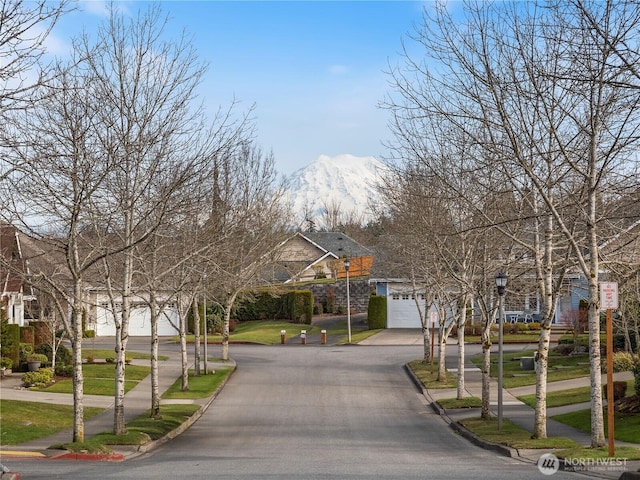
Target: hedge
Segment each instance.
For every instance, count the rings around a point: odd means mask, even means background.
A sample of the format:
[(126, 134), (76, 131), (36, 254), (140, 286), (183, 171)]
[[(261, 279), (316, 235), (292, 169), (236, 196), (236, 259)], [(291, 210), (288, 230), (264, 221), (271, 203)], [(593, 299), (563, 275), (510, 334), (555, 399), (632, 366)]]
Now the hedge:
[(247, 300), (240, 302), (234, 312), (234, 317), (241, 321), (286, 319), (298, 323), (310, 324), (312, 319), (314, 302), (312, 292), (305, 290), (294, 290), (285, 292), (279, 294), (267, 291), (256, 292), (251, 300)]
[(14, 368), (18, 368), (20, 361), (20, 326), (17, 324), (7, 324), (4, 325), (2, 339), (3, 344), (2, 345), (3, 356), (6, 356), (12, 360)]
[(368, 326), (370, 330), (377, 329), (382, 329), (386, 328), (387, 318), (387, 301), (386, 296), (379, 296), (373, 295), (369, 297), (368, 310)]

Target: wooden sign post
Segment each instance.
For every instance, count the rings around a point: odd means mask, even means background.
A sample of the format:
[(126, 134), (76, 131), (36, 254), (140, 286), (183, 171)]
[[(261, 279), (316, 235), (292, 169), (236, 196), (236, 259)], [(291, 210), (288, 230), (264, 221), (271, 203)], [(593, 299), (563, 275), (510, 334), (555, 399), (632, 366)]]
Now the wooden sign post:
[(606, 340), (607, 362), (607, 414), (608, 436), (608, 450), (609, 457), (614, 457), (615, 449), (614, 410), (613, 366), (613, 339), (612, 310), (618, 308), (618, 284), (614, 282), (600, 282), (600, 308), (606, 310)]

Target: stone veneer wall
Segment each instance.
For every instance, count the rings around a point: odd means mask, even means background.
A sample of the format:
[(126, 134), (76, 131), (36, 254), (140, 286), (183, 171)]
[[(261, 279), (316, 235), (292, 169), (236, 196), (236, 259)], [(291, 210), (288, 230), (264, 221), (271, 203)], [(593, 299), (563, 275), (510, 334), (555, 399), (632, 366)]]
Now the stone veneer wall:
[[(303, 288), (311, 291), (314, 296), (314, 303), (320, 303), (325, 304), (326, 297), (328, 292), (333, 291), (335, 298), (335, 308), (342, 307), (342, 310), (346, 312), (347, 300), (347, 290), (346, 279), (341, 279), (331, 283), (323, 283), (307, 285)], [(357, 279), (355, 280), (349, 279), (349, 296), (351, 311), (353, 313), (366, 313), (368, 308), (369, 297), (374, 287), (368, 283), (368, 279)]]

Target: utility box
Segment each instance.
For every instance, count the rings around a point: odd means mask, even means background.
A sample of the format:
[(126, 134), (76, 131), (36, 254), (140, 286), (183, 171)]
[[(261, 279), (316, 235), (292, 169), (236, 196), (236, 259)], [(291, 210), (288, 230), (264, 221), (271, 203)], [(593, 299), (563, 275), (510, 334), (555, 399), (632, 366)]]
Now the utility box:
[(534, 371), (535, 369), (535, 361), (534, 357), (521, 357), (520, 362), (520, 369), (526, 371)]

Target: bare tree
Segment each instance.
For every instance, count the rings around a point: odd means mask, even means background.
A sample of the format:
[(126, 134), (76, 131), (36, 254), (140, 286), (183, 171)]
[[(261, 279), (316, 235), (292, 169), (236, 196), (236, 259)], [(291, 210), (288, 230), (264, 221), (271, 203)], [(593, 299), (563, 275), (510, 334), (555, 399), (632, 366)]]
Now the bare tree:
[[(521, 4), (491, 4), (470, 1), (465, 4), (465, 25), (455, 20), (445, 6), (437, 6), (432, 16), (425, 14), (425, 21), (415, 38), (425, 49), (427, 61), (409, 62), (406, 76), (396, 74), (397, 88), (405, 103), (393, 103), (402, 118), (419, 118), (420, 113), (427, 111), (451, 130), (465, 132), (492, 162), (479, 167), (501, 171), (507, 181), (522, 192), (526, 183), (545, 210), (535, 214), (548, 220), (541, 224), (550, 237), (538, 243), (544, 271), (537, 284), (545, 287), (545, 301), (551, 306), (558, 284), (553, 285), (547, 259), (552, 258), (552, 224), (562, 234), (573, 253), (573, 258), (589, 282), (591, 383), (592, 389), (592, 445), (597, 446), (604, 443), (601, 402), (598, 303), (598, 239), (602, 238), (604, 213), (598, 200), (610, 185), (624, 183), (624, 162), (638, 137), (634, 113), (637, 109), (638, 97), (632, 93), (638, 81), (619, 58), (620, 52), (625, 52), (630, 63), (634, 57), (628, 45), (637, 45), (637, 30), (630, 28), (638, 7), (615, 9), (612, 3), (583, 2), (578, 9), (575, 3), (553, 3), (526, 8)], [(546, 327), (540, 342), (539, 353), (543, 356), (548, 348)], [(589, 27), (595, 18), (601, 27), (597, 34)], [(554, 310), (547, 307), (544, 312), (548, 316)], [(417, 79), (417, 87), (408, 81)]]
[[(252, 286), (265, 282), (267, 266), (277, 259), (277, 248), (286, 237), (286, 211), (283, 201), (283, 188), (275, 172), (273, 155), (264, 153), (253, 141), (246, 141), (239, 149), (216, 156), (213, 160), (212, 190), (213, 194), (209, 218), (203, 228), (203, 237), (211, 247), (212, 256), (206, 261), (209, 283), (207, 287), (212, 299), (224, 312), (224, 319), (222, 335), (222, 358), (226, 361), (229, 357), (229, 329), (232, 308), (237, 299), (245, 295)], [(215, 278), (216, 284), (210, 282)]]
[[(13, 172), (2, 179), (4, 189), (8, 194), (9, 205), (3, 210), (6, 220), (14, 222), (20, 229), (39, 242), (39, 251), (31, 261), (34, 283), (47, 286), (56, 301), (71, 340), (74, 365), (74, 416), (73, 441), (84, 441), (82, 349), (85, 276), (92, 267), (103, 258), (103, 253), (94, 247), (91, 225), (94, 206), (111, 165), (105, 159), (92, 129), (95, 116), (101, 100), (89, 80), (78, 72), (65, 66), (59, 66), (54, 79), (48, 87), (39, 108), (29, 112), (17, 111), (12, 119), (13, 130), (9, 133), (15, 138), (3, 160)], [(48, 255), (58, 267), (52, 269), (49, 263), (35, 261)], [(68, 320), (64, 304), (69, 306), (72, 315)]]
[(46, 51), (46, 39), (61, 16), (70, 10), (71, 2), (67, 0), (52, 2), (44, 0), (31, 1), (17, 0), (3, 0), (0, 4), (0, 120), (7, 122), (6, 114), (10, 111), (32, 107), (34, 103), (33, 91), (38, 87), (49, 83), (56, 72), (43, 65), (42, 58)]
[(120, 255), (105, 255), (101, 270), (110, 299), (116, 324), (116, 387), (114, 417), (114, 434), (125, 433), (124, 400), (125, 357), (132, 297), (134, 286), (135, 246), (145, 242), (162, 224), (163, 215), (175, 205), (180, 192), (188, 191), (205, 163), (203, 158), (193, 154), (192, 143), (198, 141), (197, 133), (202, 126), (198, 107), (195, 103), (195, 92), (205, 68), (199, 63), (187, 37), (183, 36), (176, 41), (162, 41), (162, 34), (167, 22), (158, 6), (153, 6), (129, 21), (111, 5), (109, 19), (99, 28), (94, 45), (86, 35), (74, 43), (84, 61), (84, 65), (103, 101), (95, 121), (95, 129), (108, 161), (117, 167), (110, 171), (101, 203), (97, 205), (103, 212), (99, 226), (101, 248), (106, 252), (121, 251)]

